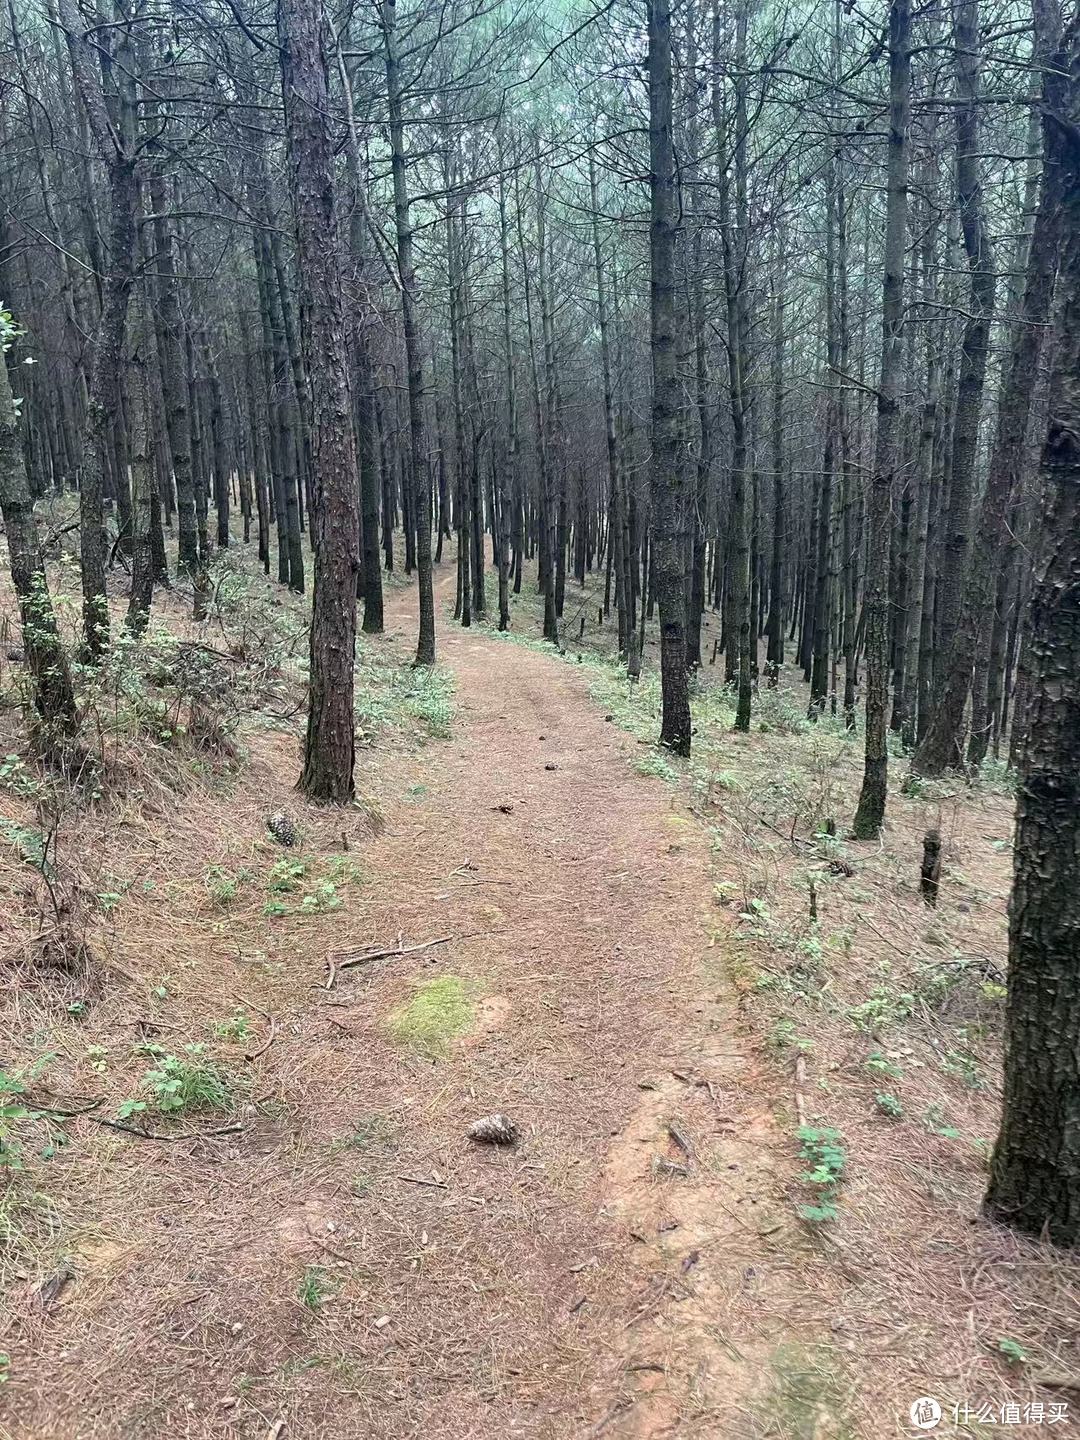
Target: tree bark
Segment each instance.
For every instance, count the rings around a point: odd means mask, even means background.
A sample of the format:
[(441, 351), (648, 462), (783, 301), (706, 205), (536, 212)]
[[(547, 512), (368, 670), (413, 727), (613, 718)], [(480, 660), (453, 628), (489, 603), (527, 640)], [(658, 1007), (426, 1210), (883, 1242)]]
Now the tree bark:
[(1050, 543), (1044, 547), (1033, 593), (1027, 665), (1028, 696), (1014, 851), (1014, 887), (1010, 910), (1009, 962), (1003, 1119), (993, 1159), (987, 1207), (997, 1219), (1065, 1246), (1080, 1243), (1080, 998), (1077, 991), (1076, 957), (1080, 939), (1080, 17), (1076, 17), (1054, 62), (1059, 97), (1044, 112), (1046, 171), (1053, 202), (1060, 204), (1064, 244), (1059, 271), (1063, 310), (1059, 346), (1052, 375), (1048, 432), (1040, 466)]
[(425, 436), (423, 356), (417, 306), (418, 292), (413, 256), (413, 234), (406, 174), (401, 74), (396, 35), (396, 0), (382, 0), (380, 11), (384, 42), (397, 256), (406, 355), (410, 430), (409, 475), (416, 506), (416, 552), (419, 601), (419, 632), (415, 664), (428, 667), (435, 663), (435, 622), (431, 546), (431, 487)]
[[(1039, 356), (1050, 313), (1059, 247), (1060, 208), (1056, 190), (1056, 177), (1046, 175), (1045, 169), (1027, 262), (1023, 302), (999, 397), (997, 434), (962, 596), (962, 605), (944, 667), (944, 685), (936, 703), (931, 724), (911, 764), (918, 774), (931, 777), (964, 765), (964, 715), (979, 651), (988, 647), (998, 574), (1008, 534), (1007, 521), (1020, 476), (1039, 367)], [(1036, 0), (1036, 53), (1046, 65), (1054, 50), (1060, 26), (1058, 10), (1050, 0)], [(977, 762), (986, 752), (985, 664), (984, 683), (972, 725), (972, 756)], [(1051, 70), (1045, 69), (1044, 91), (1047, 104), (1056, 103), (1058, 88)], [(956, 485), (956, 461), (952, 481)]]
[(867, 562), (864, 598), (866, 663), (866, 724), (864, 774), (852, 832), (857, 839), (877, 838), (883, 822), (887, 796), (887, 711), (889, 668), (889, 560), (892, 502), (898, 455), (899, 404), (903, 365), (902, 337), (905, 239), (908, 207), (910, 97), (911, 81), (911, 0), (891, 0), (889, 26), (890, 92), (881, 364), (877, 401), (877, 435), (868, 510)]
[(47, 759), (62, 760), (66, 742), (77, 734), (78, 725), (70, 672), (61, 641), (51, 600), (27, 476), (19, 419), (4, 357), (13, 331), (9, 315), (0, 309), (0, 510), (6, 531), (12, 582), (19, 603), (26, 668), (31, 680), (38, 741)]
[(651, 487), (653, 551), (660, 618), (662, 704), (661, 742), (682, 756), (690, 755), (691, 723), (686, 662), (685, 544), (684, 531), (687, 506), (685, 475), (676, 453), (679, 397), (675, 349), (675, 301), (674, 260), (676, 229), (674, 156), (672, 126), (671, 0), (648, 0), (648, 59), (650, 166), (651, 357), (653, 374)]
[(342, 268), (334, 190), (334, 152), (330, 134), (325, 24), (320, 0), (279, 0), (277, 15), (288, 160), (296, 228), (302, 342), (312, 394), (312, 419), (314, 584), (310, 644), (309, 706), (304, 765), (299, 786), (312, 800), (343, 804), (353, 797), (354, 729), (353, 711), (358, 528), (356, 459), (347, 363), (347, 330), (343, 305)]
[(107, 174), (109, 194), (109, 263), (104, 285), (102, 310), (94, 343), (81, 466), (80, 510), (84, 645), (88, 659), (99, 659), (108, 643), (109, 622), (106, 586), (106, 539), (104, 527), (104, 486), (110, 423), (115, 423), (120, 404), (120, 376), (129, 299), (133, 279), (138, 185), (137, 172), (136, 62), (128, 18), (118, 4), (116, 72), (119, 78), (115, 122), (106, 100), (96, 50), (100, 40), (86, 28), (75, 0), (58, 0), (58, 9), (70, 53), (73, 77), (96, 147)]

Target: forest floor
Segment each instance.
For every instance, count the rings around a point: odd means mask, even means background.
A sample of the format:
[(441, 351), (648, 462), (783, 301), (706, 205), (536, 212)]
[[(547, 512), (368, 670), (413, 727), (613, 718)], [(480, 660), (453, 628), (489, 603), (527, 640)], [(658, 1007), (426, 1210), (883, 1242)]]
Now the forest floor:
[[(178, 594), (161, 605), (167, 625), (84, 686), (103, 757), (93, 803), (65, 807), (41, 857), (43, 819), (58, 793), (20, 757), (16, 661), (0, 664), (0, 789), (4, 1074), (37, 1115), (7, 1122), (10, 1171), (0, 1194), (0, 1434), (24, 1440), (171, 1435), (242, 1440), (662, 1436), (851, 1440), (911, 1434), (910, 1403), (934, 1395), (946, 1413), (936, 1434), (990, 1435), (1010, 1404), (1032, 1424), (1062, 1419), (1080, 1379), (1080, 1265), (990, 1225), (977, 1213), (996, 1120), (1012, 801), (1005, 781), (894, 793), (881, 846), (842, 839), (857, 787), (859, 745), (832, 720), (808, 726), (798, 685), (761, 697), (753, 734), (734, 737), (726, 694), (705, 675), (695, 696), (695, 758), (686, 766), (656, 749), (656, 679), (631, 689), (611, 656), (608, 628), (593, 626), (561, 656), (532, 640), (534, 601), (519, 601), (512, 637), (452, 623), (453, 567), (439, 570), (440, 666), (430, 678), (409, 671), (417, 610), (412, 586), (389, 586), (387, 635), (360, 643), (358, 805), (346, 813), (309, 808), (294, 791), (303, 726), (304, 608), (232, 557), (220, 567), (210, 625), (193, 630)], [(944, 831), (946, 872), (935, 912), (918, 895), (921, 835), (930, 822)], [(521, 1129), (515, 1147), (476, 1145), (466, 1127), (497, 1110)], [(275, 810), (295, 820), (300, 843), (283, 849), (265, 826)], [(401, 951), (350, 966), (365, 949)]]

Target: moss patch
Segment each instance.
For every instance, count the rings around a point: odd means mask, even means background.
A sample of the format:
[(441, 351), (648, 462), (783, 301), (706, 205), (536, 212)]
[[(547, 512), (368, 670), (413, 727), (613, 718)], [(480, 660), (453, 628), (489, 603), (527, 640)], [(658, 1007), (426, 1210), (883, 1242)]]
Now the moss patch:
[(839, 1370), (835, 1353), (826, 1345), (805, 1346), (797, 1342), (788, 1342), (777, 1347), (770, 1359), (771, 1385), (756, 1409), (767, 1433), (783, 1436), (783, 1440), (850, 1440), (851, 1432), (844, 1414), (848, 1388)]
[(429, 1058), (439, 1058), (447, 1055), (452, 1041), (472, 1026), (475, 1010), (466, 985), (459, 977), (445, 976), (423, 982), (409, 1001), (392, 1012), (388, 1020), (389, 1032), (397, 1042)]

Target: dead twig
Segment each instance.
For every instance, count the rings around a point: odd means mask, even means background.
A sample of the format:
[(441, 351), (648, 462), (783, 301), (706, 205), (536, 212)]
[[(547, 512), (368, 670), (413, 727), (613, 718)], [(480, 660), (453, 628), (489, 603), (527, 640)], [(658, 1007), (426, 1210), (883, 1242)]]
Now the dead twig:
[(803, 1089), (806, 1078), (806, 1056), (800, 1053), (795, 1058), (795, 1106), (799, 1128), (805, 1127), (807, 1123), (806, 1104)]
[(400, 936), (397, 945), (368, 950), (358, 953), (347, 950), (331, 951), (327, 958), (329, 973), (326, 989), (331, 989), (339, 972), (377, 959), (402, 956), (426, 950), (449, 942), (453, 937), (448, 934), (413, 946), (402, 946)]
[(268, 1035), (264, 1042), (257, 1050), (247, 1053), (245, 1058), (250, 1062), (262, 1056), (270, 1047), (273, 1043), (277, 1033), (277, 1023), (272, 1014), (268, 1016), (269, 1024)]
[(421, 1177), (401, 1174), (396, 1177), (400, 1181), (427, 1187), (447, 1189), (448, 1186), (446, 1182)]
[(695, 1147), (690, 1139), (674, 1120), (669, 1120), (666, 1127), (669, 1136), (683, 1153), (689, 1162), (694, 1162), (696, 1158)]
[(668, 1292), (670, 1284), (669, 1277), (665, 1276), (657, 1290), (633, 1316), (625, 1324), (623, 1328), (627, 1329), (631, 1328), (643, 1318), (663, 1300)]
[(156, 1141), (171, 1142), (218, 1137), (229, 1134), (242, 1132), (244, 1128), (239, 1122), (209, 1130), (199, 1131), (188, 1131), (171, 1134), (149, 1131), (120, 1121), (94, 1116), (89, 1116), (93, 1123), (141, 1138)]

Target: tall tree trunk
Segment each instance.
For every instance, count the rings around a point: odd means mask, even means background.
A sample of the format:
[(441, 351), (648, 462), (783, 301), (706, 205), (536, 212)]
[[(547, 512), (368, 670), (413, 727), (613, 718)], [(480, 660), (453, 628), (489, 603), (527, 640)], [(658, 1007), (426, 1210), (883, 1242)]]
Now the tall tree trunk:
[(508, 229), (506, 209), (505, 180), (500, 141), (499, 222), (500, 243), (503, 335), (506, 394), (506, 452), (504, 465), (496, 464), (496, 488), (498, 537), (499, 631), (507, 631), (510, 626), (509, 583), (509, 560), (511, 541), (511, 511), (519, 481), (519, 438), (511, 307)]
[(69, 50), (74, 80), (99, 155), (107, 173), (109, 193), (109, 263), (104, 285), (102, 310), (93, 349), (81, 469), (80, 510), (84, 645), (89, 659), (99, 659), (108, 642), (109, 622), (106, 588), (106, 539), (104, 525), (104, 482), (109, 434), (120, 407), (120, 379), (128, 306), (134, 271), (138, 182), (136, 170), (137, 151), (136, 60), (129, 20), (121, 2), (116, 5), (116, 56), (117, 95), (114, 120), (104, 93), (98, 59), (99, 30), (87, 31), (75, 0), (59, 0), (58, 7)]
[[(943, 558), (937, 596), (940, 664), (935, 694), (938, 714), (946, 685), (952, 669), (951, 658), (956, 641), (971, 543), (970, 530), (977, 448), (996, 287), (996, 279), (983, 210), (979, 154), (979, 65), (978, 0), (954, 0), (954, 42), (956, 85), (956, 177), (961, 234), (970, 277), (954, 414), (948, 511), (943, 542)], [(926, 733), (913, 761), (913, 768), (922, 774), (938, 773), (946, 767), (959, 738), (944, 734), (944, 724)], [(966, 684), (960, 707), (961, 716), (967, 696)]]
[(418, 314), (418, 291), (413, 258), (413, 238), (407, 182), (402, 99), (402, 82), (396, 35), (396, 0), (381, 0), (380, 12), (384, 42), (397, 257), (407, 369), (410, 432), (409, 465), (411, 488), (416, 507), (416, 551), (419, 603), (419, 626), (416, 665), (431, 666), (435, 661), (435, 621), (431, 547), (431, 485), (425, 437), (423, 355)]
[[(750, 520), (747, 488), (749, 400), (747, 394), (748, 337), (749, 323), (745, 298), (746, 192), (746, 119), (745, 78), (741, 70), (737, 79), (732, 153), (735, 171), (734, 218), (730, 192), (728, 144), (721, 90), (720, 17), (717, 9), (713, 22), (713, 113), (718, 155), (718, 197), (727, 315), (727, 345), (732, 433), (731, 485), (725, 626), (726, 677), (737, 683), (736, 730), (749, 730), (752, 692), (751, 657), (752, 623), (751, 617)], [(746, 4), (740, 3), (736, 19), (736, 64), (746, 51)]]
[(1080, 1243), (1080, 1007), (1076, 963), (1080, 932), (1080, 15), (1053, 61), (1056, 94), (1043, 113), (1049, 204), (1060, 204), (1064, 243), (1059, 271), (1063, 310), (1059, 346), (1052, 375), (1048, 432), (1041, 459), (1048, 543), (1043, 549), (1033, 596), (1027, 664), (1028, 697), (1014, 851), (1014, 886), (1010, 910), (1009, 962), (1003, 1119), (994, 1155), (987, 1204), (995, 1218), (1061, 1245)]
[(651, 489), (653, 550), (660, 617), (662, 702), (661, 742), (683, 756), (690, 754), (691, 728), (685, 642), (686, 611), (684, 577), (685, 555), (683, 524), (687, 509), (685, 475), (676, 452), (679, 398), (675, 348), (675, 303), (674, 260), (676, 229), (674, 156), (672, 126), (671, 0), (648, 0), (648, 59), (650, 167), (651, 352), (653, 373)]
[(130, 384), (131, 412), (132, 535), (131, 540), (132, 580), (125, 625), (132, 634), (141, 634), (147, 626), (154, 585), (153, 526), (154, 478), (152, 460), (150, 415), (150, 369), (155, 360), (153, 338), (146, 292), (148, 281), (144, 278), (139, 286), (138, 327)]
[[(1060, 209), (1055, 178), (1044, 173), (1027, 262), (1024, 293), (1017, 325), (1000, 392), (996, 440), (962, 596), (962, 604), (944, 669), (944, 685), (935, 707), (932, 722), (914, 758), (913, 770), (931, 777), (963, 765), (963, 722), (977, 657), (989, 644), (996, 583), (1008, 532), (1007, 521), (1019, 481), (1039, 367), (1040, 350), (1050, 314), (1059, 245)], [(1060, 19), (1054, 0), (1036, 0), (1036, 52), (1046, 67), (1059, 39)], [(984, 682), (972, 729), (972, 757), (977, 761), (985, 754), (987, 735), (985, 712), (985, 655)], [(1045, 102), (1054, 104), (1058, 87), (1050, 70), (1044, 68)], [(956, 486), (956, 460), (952, 480)]]
[(868, 509), (867, 560), (864, 604), (867, 685), (864, 774), (852, 832), (857, 839), (876, 839), (883, 823), (887, 794), (887, 711), (889, 668), (889, 560), (892, 502), (898, 457), (899, 400), (903, 373), (902, 335), (905, 238), (907, 229), (911, 68), (911, 0), (891, 0), (889, 28), (890, 91), (881, 363), (877, 402), (877, 435)]
[(356, 459), (347, 363), (347, 335), (342, 292), (342, 269), (334, 191), (334, 150), (330, 134), (325, 24), (321, 0), (279, 0), (277, 16), (288, 160), (296, 228), (302, 340), (312, 395), (313, 511), (314, 577), (310, 648), (309, 707), (303, 771), (298, 785), (312, 800), (345, 804), (353, 796), (354, 718), (353, 710), (358, 527)]
[(0, 510), (6, 531), (12, 583), (19, 604), (26, 666), (31, 681), (39, 744), (48, 759), (62, 760), (65, 745), (77, 732), (78, 725), (70, 672), (61, 641), (51, 600), (27, 476), (19, 419), (4, 357), (14, 331), (9, 315), (0, 309)]
[(770, 688), (777, 687), (784, 662), (784, 554), (786, 546), (786, 502), (784, 480), (784, 368), (786, 343), (785, 332), (784, 246), (782, 233), (778, 238), (773, 280), (773, 323), (771, 372), (772, 416), (773, 523), (769, 589), (770, 605), (767, 626), (768, 638), (766, 671)]

